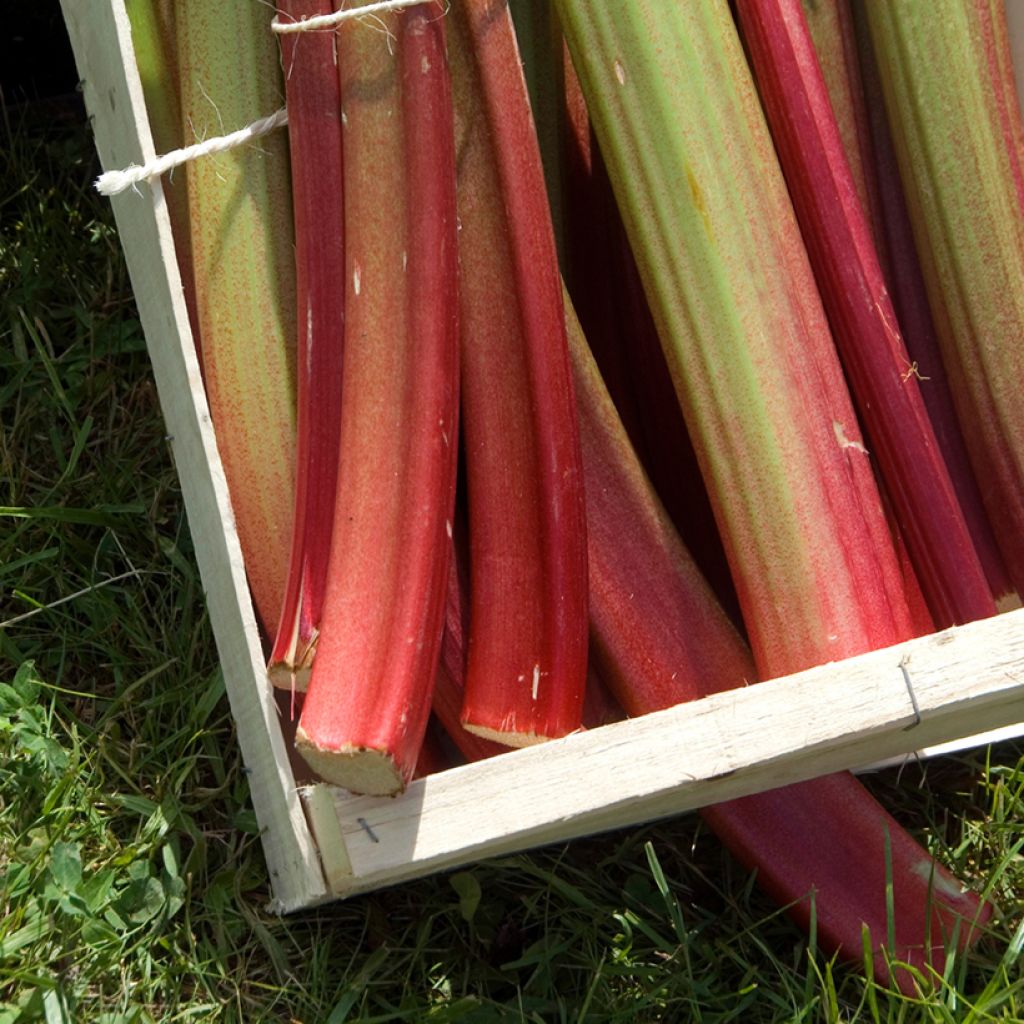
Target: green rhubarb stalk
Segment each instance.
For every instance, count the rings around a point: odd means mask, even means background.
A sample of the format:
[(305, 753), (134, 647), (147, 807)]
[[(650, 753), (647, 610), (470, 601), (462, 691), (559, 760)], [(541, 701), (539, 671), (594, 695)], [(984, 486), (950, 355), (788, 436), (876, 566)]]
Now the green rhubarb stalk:
[(1011, 583), (970, 462), (931, 313), (886, 114), (876, 60), (870, 38), (865, 5), (852, 6), (864, 94), (871, 135), (871, 144), (889, 264), (887, 280), (900, 326), (943, 456), (998, 608), (1002, 610), (1019, 603)]
[[(131, 23), (133, 46), (142, 82), (148, 118), (156, 152), (162, 154), (180, 148), (184, 137), (181, 117), (180, 86), (176, 48), (175, 8), (171, 0), (127, 0), (126, 9)], [(163, 176), (160, 183), (171, 223), (176, 256), (195, 343), (199, 348), (188, 212), (187, 167), (181, 167), (172, 175)]]
[[(278, 621), (286, 582), (293, 513), (295, 419), (293, 338), (295, 305), (291, 196), (286, 137), (279, 132), (252, 144), (194, 162), (188, 172), (189, 212), (197, 310), (206, 391), (254, 603), (263, 625), (272, 631)], [(281, 107), (283, 97), (278, 46), (269, 28), (271, 11), (259, 3), (208, 3), (203, 0), (183, 0), (176, 7), (182, 118), (187, 143), (239, 129)]]
[(783, 180), (726, 3), (664, 5), (644, 0), (601, 5), (559, 0), (560, 13), (607, 165), (723, 537), (760, 675), (770, 678), (895, 642), (911, 634), (901, 577), (871, 470)]
[(1015, 589), (1024, 593), (1024, 351), (1024, 194), (1019, 153), (1020, 117), (1009, 67), (1003, 9), (983, 0), (932, 0), (866, 5), (897, 156), (930, 303), (956, 407), (978, 481)]
[(471, 600), (464, 724), (484, 737), (516, 747), (567, 734), (579, 728), (586, 676), (587, 643), (586, 532), (576, 416), (565, 334), (560, 277), (541, 164), (508, 9), (479, 0), (466, 0), (449, 9), (450, 39), (459, 172), (461, 365), (463, 430), (468, 488)]
[(354, 791), (383, 795), (399, 792), (411, 778), (428, 721), (444, 623), (455, 487), (458, 405), (458, 283), (453, 122), (442, 4), (424, 3), (378, 20), (352, 19), (339, 30), (338, 45), (344, 143), (346, 300), (338, 489), (323, 619), (295, 743), (304, 759), (325, 779)]

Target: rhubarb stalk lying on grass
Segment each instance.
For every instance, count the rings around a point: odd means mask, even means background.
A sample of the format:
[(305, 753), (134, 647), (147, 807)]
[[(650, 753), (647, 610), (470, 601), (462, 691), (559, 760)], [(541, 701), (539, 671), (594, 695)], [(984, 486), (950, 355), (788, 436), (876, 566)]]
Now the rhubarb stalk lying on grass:
[[(913, 634), (899, 568), (805, 251), (726, 2), (666, 5), (642, 0), (622, 0), (612, 5), (559, 0), (558, 7), (724, 539), (760, 679), (779, 676), (897, 642)], [(860, 955), (862, 922), (869, 924), (877, 970), (889, 974), (880, 947), (890, 933), (897, 937), (891, 953), (921, 962), (931, 955), (945, 920), (922, 878), (932, 864), (914, 845), (894, 838), (891, 884), (898, 895), (892, 924), (886, 921), (886, 821), (849, 778), (838, 778), (736, 801), (707, 812), (716, 830), (744, 863), (757, 866), (760, 882), (807, 921), (809, 892), (818, 885), (831, 888), (824, 924), (820, 896), (814, 910), (819, 937), (848, 957)], [(966, 898), (953, 906), (971, 917), (978, 903)], [(643, 622), (658, 622), (658, 614), (648, 609)]]
[(464, 725), (486, 737), (515, 747), (567, 734), (579, 727), (585, 682), (587, 650), (585, 523), (576, 416), (564, 329), (561, 287), (541, 164), (508, 9), (479, 0), (453, 4), (448, 15), (459, 158), (460, 288), (463, 430), (468, 487), (471, 601)]
[[(337, 482), (341, 403), (345, 283), (341, 105), (334, 33), (304, 32), (280, 36), (288, 108), (295, 232), (297, 331), (297, 421), (295, 512), (287, 586), (269, 665), (270, 677), (277, 686), (306, 689), (323, 607)], [(299, 20), (333, 11), (331, 0), (282, 0), (278, 14), (285, 20)]]
[[(291, 193), (285, 135), (279, 133), (249, 145), (194, 162), (188, 169), (190, 227), (198, 321), (206, 389), (254, 603), (263, 626), (272, 631), (278, 622), (285, 588), (293, 516), (295, 419), (293, 330), (295, 310)], [(257, 3), (210, 4), (202, 0), (181, 0), (176, 9), (182, 116), (188, 142), (246, 126), (281, 106), (281, 79), (278, 47), (269, 29), (268, 9)]]
[(943, 627), (995, 615), (995, 605), (940, 451), (904, 345), (875, 250), (867, 215), (858, 194), (800, 0), (738, 0), (737, 8), (765, 112), (849, 384), (929, 608), (937, 625)]
[[(753, 681), (757, 677), (750, 654), (680, 540), (633, 451), (582, 336), (570, 313), (570, 341), (580, 416), (588, 516), (590, 595), (592, 641), (602, 674), (629, 715), (640, 715)], [(853, 960), (861, 955), (861, 926), (866, 924), (875, 943), (885, 940), (888, 955), (920, 967), (938, 956), (954, 934), (963, 945), (991, 911), (931, 859), (851, 775), (839, 774), (704, 809), (702, 814), (744, 864), (758, 870), (758, 882), (806, 928), (813, 918), (819, 945)], [(890, 976), (886, 952), (874, 949), (874, 969), (882, 979)], [(886, 894), (891, 879), (895, 911), (890, 934)], [(899, 971), (896, 979), (909, 989), (911, 977)]]
[(1020, 120), (1006, 46), (1004, 12), (993, 3), (932, 0), (928, 3), (866, 4), (896, 152), (943, 358), (970, 456), (1015, 589), (1024, 593), (1024, 351), (1024, 193), (1019, 149)]
[(457, 245), (452, 107), (445, 50), (443, 4), (425, 3), (374, 22), (356, 19), (345, 24), (338, 36), (344, 139), (347, 291), (339, 477), (324, 615), (296, 742), (301, 755), (325, 779), (359, 792), (383, 795), (400, 791), (412, 775), (427, 723), (443, 628), (455, 486), (458, 401)]

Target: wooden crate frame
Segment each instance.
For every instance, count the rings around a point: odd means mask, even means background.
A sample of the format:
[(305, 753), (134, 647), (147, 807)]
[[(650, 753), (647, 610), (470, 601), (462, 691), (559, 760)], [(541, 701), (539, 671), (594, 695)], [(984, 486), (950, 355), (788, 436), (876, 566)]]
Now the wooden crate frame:
[[(157, 181), (112, 199), (181, 484), (193, 540), (271, 878), (274, 910), (291, 911), (499, 854), (659, 818), (836, 770), (851, 769), (1024, 720), (1024, 609), (844, 661), (444, 772), (415, 782), (400, 798), (357, 797), (325, 784), (299, 787), (290, 763), (274, 691), (268, 681), (225, 480), (190, 330), (162, 187)], [(123, 0), (61, 0), (102, 165), (110, 169), (142, 163), (155, 155)]]

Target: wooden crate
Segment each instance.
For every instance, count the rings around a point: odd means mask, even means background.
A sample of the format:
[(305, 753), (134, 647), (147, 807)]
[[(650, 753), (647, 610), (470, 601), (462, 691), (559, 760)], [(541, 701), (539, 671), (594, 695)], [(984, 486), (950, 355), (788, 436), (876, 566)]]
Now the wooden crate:
[[(851, 659), (445, 772), (413, 783), (401, 798), (361, 798), (324, 784), (299, 786), (289, 759), (277, 697), (268, 681), (227, 490), (186, 313), (164, 198), (159, 182), (119, 195), (113, 204), (168, 429), (273, 887), (275, 909), (290, 911), (498, 854), (678, 814), (689, 809), (830, 772), (858, 767), (1024, 720), (1024, 610)], [(62, 0), (102, 163), (108, 170), (140, 163), (155, 156), (123, 0)]]

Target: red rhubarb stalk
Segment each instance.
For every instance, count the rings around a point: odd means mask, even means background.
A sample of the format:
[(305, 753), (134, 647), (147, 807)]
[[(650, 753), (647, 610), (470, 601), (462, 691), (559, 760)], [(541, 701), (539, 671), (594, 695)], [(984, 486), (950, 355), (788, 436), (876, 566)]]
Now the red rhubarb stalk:
[(870, 134), (886, 247), (890, 254), (888, 284), (907, 349), (931, 422), (997, 607), (1004, 609), (1019, 604), (983, 502), (958, 419), (930, 308), (885, 110), (882, 90), (863, 3), (852, 6)]
[[(756, 680), (753, 659), (686, 550), (637, 459), (583, 338), (570, 317), (570, 338), (580, 415), (587, 503), (592, 642), (604, 677), (627, 713), (634, 717)], [(719, 836), (746, 866), (757, 870), (759, 883), (805, 928), (814, 914), (819, 945), (853, 960), (860, 956), (862, 922), (877, 943), (889, 934), (885, 891), (890, 878), (895, 888), (894, 945), (887, 953), (921, 968), (938, 959), (956, 929), (960, 946), (972, 937), (971, 927), (987, 919), (992, 909), (961, 888), (849, 774), (838, 774), (707, 808), (701, 812)], [(877, 977), (889, 978), (887, 954), (877, 947), (873, 959)], [(909, 990), (912, 978), (900, 971), (896, 979)]]
[(986, 507), (1015, 589), (1024, 590), (1024, 388), (1024, 346), (1024, 202), (1019, 151), (1020, 119), (1006, 48), (1005, 10), (986, 0), (935, 0), (929, 3), (865, 4), (882, 83), (884, 97), (928, 295), (958, 415)]
[(804, 6), (804, 12), (836, 120), (849, 167), (863, 208), (869, 222), (883, 272), (888, 276), (890, 267), (882, 227), (881, 208), (869, 122), (869, 115), (862, 85), (854, 17), (850, 0), (817, 0), (812, 4)]
[(442, 3), (426, 3), (378, 22), (348, 21), (338, 35), (344, 125), (347, 295), (339, 481), (325, 608), (314, 663), (296, 741), (301, 754), (322, 777), (353, 790), (380, 795), (400, 791), (412, 775), (427, 723), (443, 628), (455, 483), (458, 373), (457, 269), (454, 149)]
[[(343, 236), (341, 103), (334, 34), (321, 32), (287, 33), (280, 37), (288, 109), (295, 236), (297, 331), (297, 430), (295, 512), (287, 585), (275, 641), (269, 661), (270, 676), (276, 686), (306, 688), (324, 601), (337, 480), (341, 406), (345, 274)], [(281, 0), (278, 15), (284, 20), (299, 20), (333, 11), (331, 0)]]
[(509, 748), (482, 737), (464, 728), (461, 719), (465, 688), (469, 606), (468, 595), (468, 582), (461, 546), (453, 543), (446, 598), (445, 623), (438, 674), (433, 697), (432, 711), (454, 744), (467, 761), (476, 761), (506, 752)]
[(996, 614), (995, 605), (933, 432), (902, 338), (874, 247), (869, 224), (857, 192), (800, 0), (738, 0), (737, 8), (767, 118), (850, 387), (899, 525), (936, 624), (944, 627)]
[(593, 353), (635, 450), (678, 531), (733, 620), (740, 623), (741, 617), (721, 539), (642, 284), (596, 140), (585, 148), (577, 143), (572, 149), (588, 156), (585, 164), (579, 159), (568, 161), (574, 169), (572, 210), (575, 215), (567, 233), (569, 293)]
[[(462, 562), (457, 544), (453, 551), (453, 562), (450, 574), (441, 662), (434, 692), (432, 712), (457, 748), (469, 762), (505, 753), (509, 748), (478, 736), (461, 726), (461, 714), (465, 684), (465, 644), (468, 631), (468, 581), (461, 572)], [(623, 718), (623, 711), (598, 675), (591, 660), (588, 664), (587, 681), (583, 704), (582, 723), (584, 728), (594, 728)]]
[(464, 725), (489, 739), (519, 746), (570, 733), (579, 727), (585, 681), (587, 649), (585, 525), (577, 424), (565, 338), (560, 278), (539, 153), (508, 10), (481, 0), (466, 0), (448, 11), (459, 164), (463, 428), (468, 485), (471, 600)]

